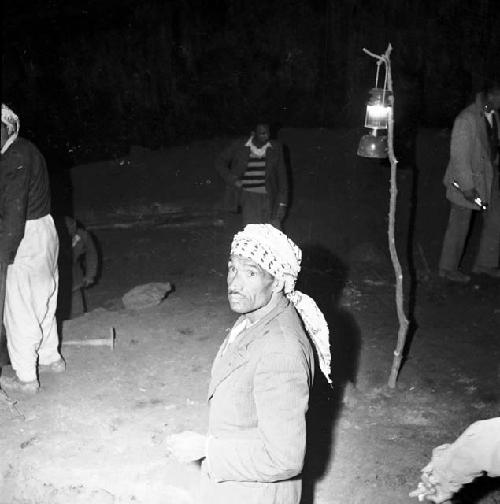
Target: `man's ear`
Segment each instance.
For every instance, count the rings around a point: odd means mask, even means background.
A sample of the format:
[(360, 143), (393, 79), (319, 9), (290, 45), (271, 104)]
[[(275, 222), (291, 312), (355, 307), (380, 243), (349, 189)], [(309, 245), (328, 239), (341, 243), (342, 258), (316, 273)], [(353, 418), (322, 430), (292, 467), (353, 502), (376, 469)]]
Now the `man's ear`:
[(276, 277), (274, 277), (272, 288), (273, 292), (275, 292), (277, 293), (282, 291), (284, 287), (284, 279)]

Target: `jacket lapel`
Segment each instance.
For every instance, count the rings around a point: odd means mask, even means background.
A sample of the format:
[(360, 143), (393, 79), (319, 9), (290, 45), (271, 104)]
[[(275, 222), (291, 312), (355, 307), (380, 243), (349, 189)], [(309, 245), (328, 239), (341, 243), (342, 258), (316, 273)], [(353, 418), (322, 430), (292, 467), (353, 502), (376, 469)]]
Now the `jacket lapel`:
[(235, 345), (230, 345), (236, 347), (234, 348), (229, 347), (225, 353), (222, 356), (218, 357), (214, 363), (212, 370), (212, 375), (209, 387), (208, 395), (208, 399), (210, 399), (219, 385), (229, 376), (248, 361), (248, 355), (244, 352), (240, 351), (240, 348)]
[[(224, 350), (227, 345), (227, 337), (223, 343), (215, 359), (212, 369), (212, 374), (208, 392), (208, 400), (212, 397), (217, 387), (229, 376), (236, 370), (246, 363), (249, 359), (248, 347), (255, 341), (265, 336), (265, 332), (263, 327), (283, 311), (288, 305), (289, 301), (285, 298), (272, 310), (264, 317), (251, 327), (242, 331), (237, 337), (236, 341), (231, 344), (224, 352)], [(239, 318), (235, 325), (241, 320)]]

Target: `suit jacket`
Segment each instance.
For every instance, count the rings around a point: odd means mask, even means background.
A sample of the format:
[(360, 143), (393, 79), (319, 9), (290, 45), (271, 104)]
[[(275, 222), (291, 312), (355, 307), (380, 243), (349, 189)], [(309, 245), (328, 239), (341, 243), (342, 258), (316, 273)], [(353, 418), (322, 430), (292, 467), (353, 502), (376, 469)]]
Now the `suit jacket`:
[[(482, 200), (487, 203), (491, 200), (492, 184), (496, 167), (488, 136), (481, 95), (478, 95), (475, 102), (463, 110), (455, 120), (452, 132), (450, 148), (450, 160), (443, 181), (447, 189), (447, 198), (452, 202), (460, 206), (478, 210), (478, 206), (466, 200), (462, 193), (451, 185), (455, 179), (463, 190), (476, 189)], [(498, 115), (495, 111), (497, 122), (500, 126)], [(498, 155), (495, 163), (498, 165)]]
[(202, 465), (201, 502), (205, 504), (298, 504), (301, 496), (301, 473), (304, 460), (306, 444), (306, 414), (308, 407), (309, 393), (314, 371), (313, 351), (295, 309), (284, 297), (277, 306), (262, 319), (239, 335), (223, 354), (225, 341), (214, 362), (209, 390), (209, 436), (207, 456)]
[[(227, 148), (216, 158), (215, 167), (226, 183), (225, 202), (226, 209), (230, 211), (236, 211), (240, 202), (241, 189), (235, 188), (234, 182), (241, 178), (246, 171), (250, 154), (250, 148), (245, 146), (247, 139), (240, 139), (232, 144)], [(275, 218), (280, 203), (288, 204), (288, 182), (285, 164), (283, 154), (283, 147), (279, 141), (271, 140), (271, 147), (266, 150), (266, 192), (270, 202), (271, 214), (271, 218)]]

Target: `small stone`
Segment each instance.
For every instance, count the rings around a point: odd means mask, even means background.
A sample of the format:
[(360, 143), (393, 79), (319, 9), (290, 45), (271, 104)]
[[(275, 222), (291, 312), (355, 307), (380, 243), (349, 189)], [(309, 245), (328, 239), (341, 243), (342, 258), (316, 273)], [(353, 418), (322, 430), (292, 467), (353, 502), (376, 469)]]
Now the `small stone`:
[(126, 293), (122, 298), (125, 308), (139, 310), (155, 306), (161, 303), (166, 296), (173, 289), (169, 282), (162, 283), (154, 282), (152, 283), (144, 284), (135, 287)]

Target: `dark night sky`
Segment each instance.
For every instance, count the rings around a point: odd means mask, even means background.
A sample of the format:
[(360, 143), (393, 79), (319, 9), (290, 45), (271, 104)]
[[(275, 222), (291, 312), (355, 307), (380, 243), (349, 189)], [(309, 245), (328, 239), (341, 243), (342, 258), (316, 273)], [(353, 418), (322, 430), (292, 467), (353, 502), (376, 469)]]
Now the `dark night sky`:
[(449, 126), (455, 115), (498, 67), (500, 14), (496, 0), (277, 0), (270, 2), (235, 0), (145, 0), (141, 2), (126, 0), (36, 0), (3, 4), (2, 97), (19, 113), (30, 136), (42, 137), (56, 150), (71, 145), (77, 158), (87, 159), (89, 150), (99, 155), (122, 150), (132, 143), (155, 147), (198, 137), (245, 131), (260, 117), (287, 126), (314, 127), (359, 126), (368, 89), (374, 85), (375, 62), (361, 52), (363, 47), (382, 54), (390, 41), (394, 48), (392, 57), (397, 119), (403, 127), (428, 126)]

